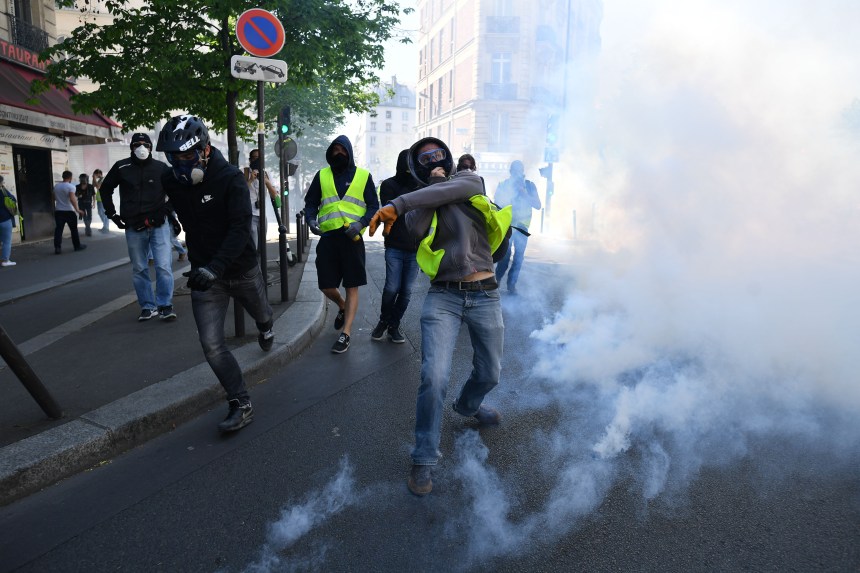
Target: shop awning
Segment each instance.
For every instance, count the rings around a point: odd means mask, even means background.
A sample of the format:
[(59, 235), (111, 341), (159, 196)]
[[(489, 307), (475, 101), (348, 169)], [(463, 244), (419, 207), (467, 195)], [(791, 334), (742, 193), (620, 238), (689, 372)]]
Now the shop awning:
[(71, 107), (70, 97), (78, 92), (70, 85), (63, 89), (53, 88), (35, 97), (36, 103), (29, 103), (31, 81), (45, 77), (38, 72), (4, 61), (0, 61), (0, 118), (16, 123), (61, 130), (65, 133), (101, 137), (108, 139), (115, 138), (121, 126), (109, 118), (97, 113), (83, 115), (75, 114)]

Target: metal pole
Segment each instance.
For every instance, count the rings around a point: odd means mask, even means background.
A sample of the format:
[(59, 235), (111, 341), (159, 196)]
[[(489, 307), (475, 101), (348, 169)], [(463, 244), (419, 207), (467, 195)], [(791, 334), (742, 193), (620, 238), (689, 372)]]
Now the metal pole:
[(302, 226), (302, 212), (297, 212), (295, 218), (296, 216), (296, 234), (297, 246), (296, 250), (297, 262), (301, 262), (302, 260), (304, 245), (304, 234)]
[(16, 376), (49, 418), (58, 420), (64, 416), (62, 410), (56, 401), (40, 380), (4, 329), (0, 325), (0, 354)]
[(257, 127), (260, 170), (258, 177), (258, 202), (260, 210), (259, 224), (258, 247), (260, 266), (264, 279), (267, 283), (266, 227), (266, 203), (262, 198), (268, 194), (265, 184), (265, 133), (264, 110), (264, 81), (257, 81), (257, 104), (258, 110), (257, 119), (258, 123)]

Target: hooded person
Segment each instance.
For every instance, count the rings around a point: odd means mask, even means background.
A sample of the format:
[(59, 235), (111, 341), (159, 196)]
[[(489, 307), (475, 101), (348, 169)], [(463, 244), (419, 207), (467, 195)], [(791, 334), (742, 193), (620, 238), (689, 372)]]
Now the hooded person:
[(227, 394), (228, 414), (218, 427), (221, 432), (234, 432), (251, 423), (254, 413), (240, 366), (224, 341), (224, 324), (230, 299), (242, 305), (254, 320), (259, 332), (258, 343), (263, 351), (270, 351), (274, 342), (272, 310), (251, 235), (251, 205), (243, 173), (236, 167), (228, 163), (219, 150), (211, 145), (207, 127), (199, 117), (180, 114), (166, 123), (159, 136), (157, 151), (164, 151), (172, 168), (163, 174), (162, 182), (184, 230), (191, 269), (187, 274), (193, 313), (204, 356)]
[(510, 164), (510, 177), (500, 183), (494, 196), (495, 203), (501, 207), (511, 206), (512, 212), (512, 225), (519, 231), (512, 234), (508, 242), (508, 246), (503, 257), (499, 260), (496, 269), (497, 280), (501, 283), (507, 271), (507, 279), (506, 284), (508, 293), (516, 295), (516, 286), (523, 262), (528, 240), (528, 231), (531, 221), (533, 209), (540, 210), (542, 205), (535, 184), (531, 181), (525, 178), (525, 169), (522, 161), (516, 160)]
[[(407, 309), (410, 300), (412, 287), (418, 272), (416, 253), (418, 249), (418, 241), (410, 235), (403, 221), (397, 220), (393, 225), (388, 235), (384, 237), (386, 272), (385, 283), (383, 289), (379, 322), (370, 335), (374, 341), (382, 341), (387, 333), (389, 338), (393, 343), (404, 343), (406, 339), (400, 327), (400, 323)], [(397, 161), (395, 176), (381, 182), (379, 195), (381, 204), (387, 204), (399, 197), (414, 190), (418, 185), (409, 169), (409, 149), (400, 151)]]
[[(362, 234), (379, 207), (379, 203), (372, 177), (368, 171), (355, 165), (351, 143), (346, 136), (340, 135), (332, 141), (326, 152), (326, 159), (329, 165), (315, 174), (305, 197), (304, 214), (311, 231), (320, 236), (316, 249), (316, 265), (319, 288), (327, 298), (339, 307), (334, 323), (334, 328), (341, 331), (332, 349), (332, 353), (343, 353), (349, 348), (351, 329), (358, 307), (359, 287), (367, 284), (365, 265), (365, 248)], [(339, 291), (342, 282), (345, 292), (345, 298)]]
[[(139, 322), (147, 321), (156, 316), (165, 321), (176, 320), (172, 302), (174, 287), (172, 264), (172, 235), (170, 225), (165, 225), (170, 208), (166, 203), (166, 195), (162, 186), (162, 175), (170, 170), (168, 165), (152, 157), (152, 141), (147, 133), (134, 133), (131, 138), (130, 157), (120, 160), (113, 165), (99, 186), (99, 192), (106, 216), (124, 231), (133, 273), (133, 283), (141, 311), (138, 317)], [(150, 277), (149, 258), (154, 260), (156, 278), (154, 295)], [(119, 188), (120, 210), (118, 214), (113, 198), (115, 188)]]
[(451, 371), (452, 359), (462, 323), (468, 328), (474, 354), (472, 371), (453, 404), (453, 410), (464, 417), (473, 417), (482, 425), (499, 424), (501, 413), (484, 403), (485, 396), (498, 384), (504, 340), (504, 326), (492, 255), (502, 243), (510, 225), (510, 209), (500, 211), (486, 198), (481, 179), (473, 170), (462, 170), (450, 177), (453, 167), (450, 151), (441, 140), (431, 137), (419, 140), (410, 149), (407, 161), (414, 180), (421, 188), (397, 197), (378, 211), (370, 223), (371, 236), (380, 224), (384, 224), (384, 234), (390, 235), (394, 225), (402, 218), (410, 235), (419, 240), (418, 265), (432, 281), (421, 312), (422, 366), (416, 406), (415, 439), (407, 485), (412, 494), (422, 496), (432, 492), (431, 470), (441, 456), (439, 449), (444, 404)]

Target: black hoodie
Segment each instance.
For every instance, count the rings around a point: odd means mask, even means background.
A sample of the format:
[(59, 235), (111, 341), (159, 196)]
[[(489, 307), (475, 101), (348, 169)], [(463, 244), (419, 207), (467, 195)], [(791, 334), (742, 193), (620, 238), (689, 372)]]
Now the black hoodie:
[(150, 156), (143, 161), (133, 155), (115, 163), (105, 177), (100, 187), (100, 194), (106, 214), (110, 217), (117, 213), (113, 197), (114, 188), (119, 187), (120, 205), (120, 215), (127, 225), (133, 228), (146, 217), (159, 215), (166, 216), (168, 209), (165, 205), (165, 193), (162, 187), (162, 174), (170, 172), (170, 166)]
[[(348, 166), (339, 172), (332, 169), (335, 187), (339, 197), (343, 198), (353, 180), (356, 170), (351, 143), (346, 136), (340, 135), (331, 143), (326, 152), (326, 160), (331, 166), (331, 153), (334, 145), (339, 144), (347, 150), (349, 161)], [(315, 220), (318, 214), (321, 201), (320, 173), (317, 171), (305, 197), (304, 213), (307, 220)], [(379, 208), (379, 203), (373, 178), (369, 175), (364, 191), (364, 201), (366, 205), (366, 212), (360, 221), (364, 227), (369, 225), (370, 220)], [(343, 229), (337, 229), (323, 234), (328, 235), (336, 233), (342, 233)]]
[[(384, 206), (396, 198), (412, 191), (418, 186), (409, 170), (408, 163), (409, 149), (401, 151), (398, 157), (395, 176), (384, 180), (380, 186), (380, 204)], [(398, 218), (392, 227), (389, 235), (384, 238), (384, 244), (386, 248), (394, 248), (417, 253), (418, 241), (409, 233), (403, 220)]]
[(212, 146), (203, 181), (196, 185), (183, 185), (174, 176), (172, 170), (166, 172), (162, 178), (162, 184), (185, 231), (189, 261), (194, 268), (207, 266), (222, 278), (235, 278), (245, 273), (259, 263), (251, 235), (251, 208), (248, 190), (243, 173), (236, 167), (228, 163), (219, 150)]

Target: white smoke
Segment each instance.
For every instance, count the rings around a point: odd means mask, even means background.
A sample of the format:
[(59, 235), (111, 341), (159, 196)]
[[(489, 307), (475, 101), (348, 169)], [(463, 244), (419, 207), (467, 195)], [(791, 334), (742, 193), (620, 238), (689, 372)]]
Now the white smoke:
[(326, 557), (326, 548), (320, 545), (311, 556), (301, 556), (285, 554), (298, 540), (330, 518), (356, 502), (359, 497), (355, 491), (354, 471), (346, 456), (341, 460), (339, 472), (322, 490), (310, 493), (303, 503), (284, 508), (279, 519), (270, 525), (266, 542), (262, 548), (258, 560), (244, 568), (245, 573), (261, 573), (323, 570)]
[[(654, 2), (605, 2), (601, 52), (593, 74), (599, 84), (588, 104), (593, 121), (567, 124), (565, 157), (556, 167), (553, 229), (567, 235), (571, 212), (595, 214), (571, 256), (574, 272), (564, 280), (572, 286), (549, 324), (532, 334), (539, 354), (534, 372), (559, 406), (560, 423), (554, 435), (542, 436), (555, 445), (553, 488), (540, 512), (515, 519), (504, 481), (483, 465), (482, 445), (460, 440), (462, 468), (458, 474), (472, 497), (480, 534), (471, 543), (476, 559), (522, 548), (526, 538), (550, 540), (575, 528), (621, 480), (632, 480), (643, 501), (675, 500), (705, 468), (737, 463), (762, 443), (790, 444), (792, 449), (826, 451), (834, 463), (860, 455), (860, 384), (860, 326), (855, 309), (860, 307), (860, 207), (860, 143), (848, 120), (860, 97), (860, 38), (847, 23), (860, 20), (860, 3), (845, 1), (821, 3), (794, 1), (659, 0)], [(568, 111), (568, 118), (583, 117), (582, 108)]]

